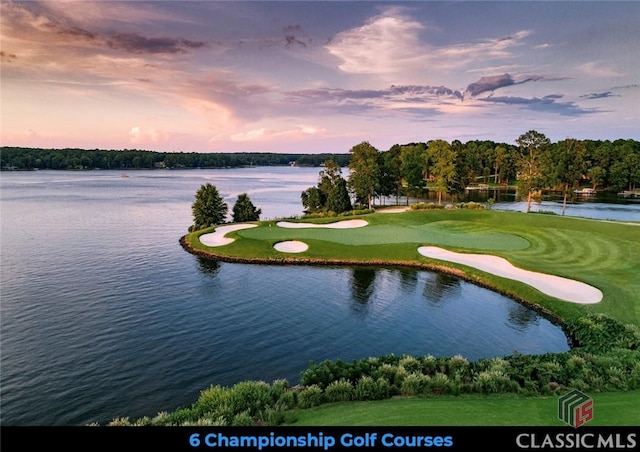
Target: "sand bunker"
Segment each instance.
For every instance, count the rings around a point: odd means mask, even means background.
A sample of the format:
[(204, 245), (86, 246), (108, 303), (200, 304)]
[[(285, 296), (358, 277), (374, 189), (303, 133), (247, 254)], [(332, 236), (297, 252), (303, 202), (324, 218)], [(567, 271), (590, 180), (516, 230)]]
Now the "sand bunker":
[(300, 253), (305, 251), (309, 248), (307, 244), (303, 242), (299, 241), (295, 241), (287, 241), (279, 242), (274, 245), (274, 249), (281, 252), (290, 253)]
[(251, 228), (258, 226), (255, 224), (233, 224), (231, 225), (221, 226), (217, 227), (213, 233), (204, 234), (199, 237), (200, 242), (204, 245), (214, 247), (226, 245), (231, 243), (235, 240), (232, 238), (228, 238), (224, 237), (227, 233), (239, 230)]
[(576, 303), (591, 304), (600, 302), (603, 297), (602, 292), (596, 288), (581, 282), (565, 278), (521, 269), (514, 266), (502, 257), (477, 254), (458, 253), (431, 246), (424, 246), (417, 249), (421, 255), (431, 258), (449, 261), (469, 266), (502, 277), (519, 281), (529, 285), (546, 294), (562, 300)]
[(325, 224), (303, 223), (298, 223), (283, 221), (276, 223), (277, 226), (284, 228), (322, 228), (341, 229), (358, 228), (363, 227), (368, 225), (368, 222), (364, 220), (357, 219), (353, 220), (348, 220)]

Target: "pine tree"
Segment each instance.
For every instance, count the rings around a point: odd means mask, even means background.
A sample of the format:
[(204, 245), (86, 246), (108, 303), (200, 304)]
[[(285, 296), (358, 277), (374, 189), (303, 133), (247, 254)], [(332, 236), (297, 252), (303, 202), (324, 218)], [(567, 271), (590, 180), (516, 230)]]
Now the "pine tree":
[(241, 193), (238, 197), (233, 207), (233, 222), (238, 223), (252, 221), (258, 221), (261, 213), (261, 209), (256, 208), (246, 193)]
[(192, 206), (192, 210), (194, 221), (195, 230), (219, 224), (224, 223), (227, 213), (228, 207), (219, 193), (216, 187), (210, 183), (206, 183), (200, 187), (195, 196), (195, 200)]

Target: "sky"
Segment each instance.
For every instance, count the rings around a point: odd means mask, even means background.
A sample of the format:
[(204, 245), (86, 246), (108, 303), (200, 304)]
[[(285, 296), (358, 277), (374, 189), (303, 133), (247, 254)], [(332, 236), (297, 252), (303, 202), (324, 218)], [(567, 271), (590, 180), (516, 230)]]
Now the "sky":
[(640, 139), (640, 1), (536, 1), (404, 2), (364, 1), (150, 1), (0, 1), (0, 144), (4, 146), (204, 152), (344, 153), (365, 140), (383, 152), (395, 144), (443, 139), (449, 141), (489, 140), (514, 144), (519, 135), (534, 129), (554, 141), (566, 139)]

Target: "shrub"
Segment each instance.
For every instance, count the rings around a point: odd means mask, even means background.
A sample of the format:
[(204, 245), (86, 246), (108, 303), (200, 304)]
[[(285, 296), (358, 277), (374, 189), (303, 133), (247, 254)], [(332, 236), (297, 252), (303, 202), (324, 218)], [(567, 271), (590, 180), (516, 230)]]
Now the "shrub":
[(444, 205), (432, 203), (415, 203), (410, 205), (410, 209), (413, 210), (427, 210), (444, 209), (445, 207)]
[(202, 416), (218, 412), (221, 406), (228, 404), (229, 396), (229, 390), (219, 385), (212, 386), (200, 392), (200, 395), (195, 404), (195, 408), (200, 416)]
[(344, 379), (340, 379), (339, 381), (335, 381), (329, 384), (325, 390), (325, 399), (329, 402), (335, 402), (348, 401), (353, 398), (354, 390), (352, 384), (348, 381)]
[(431, 355), (427, 355), (422, 358), (423, 369), (423, 373), (427, 375), (434, 375), (436, 371), (437, 367), (437, 362), (436, 358)]
[(296, 405), (297, 401), (296, 392), (291, 390), (289, 390), (283, 393), (282, 393), (276, 403), (276, 407), (284, 409), (291, 409)]
[(424, 387), (425, 381), (428, 377), (421, 374), (411, 373), (404, 379), (400, 388), (400, 393), (405, 396), (414, 396), (422, 393)]
[(263, 410), (271, 404), (271, 397), (270, 388), (268, 384), (262, 381), (246, 381), (235, 384), (229, 391), (229, 398), (228, 402), (232, 410), (234, 415), (240, 414), (246, 412), (251, 416), (257, 416)]
[(377, 390), (378, 396), (379, 399), (383, 399), (387, 398), (391, 396), (392, 389), (390, 384), (386, 379), (382, 378), (378, 378), (376, 381)]
[(289, 387), (289, 382), (285, 379), (278, 379), (273, 382), (269, 391), (272, 402), (277, 402), (284, 393), (288, 391)]
[(322, 396), (322, 392), (321, 388), (317, 385), (313, 384), (302, 389), (298, 394), (297, 400), (299, 408), (310, 408), (321, 404), (323, 400)]
[(382, 399), (384, 396), (379, 393), (378, 386), (377, 382), (373, 380), (373, 378), (367, 375), (360, 377), (357, 383), (355, 389), (355, 398), (358, 400), (375, 400)]
[(462, 375), (467, 374), (470, 368), (470, 364), (468, 360), (460, 355), (456, 355), (449, 359), (448, 363), (449, 373), (451, 376), (456, 375)]
[(514, 388), (512, 382), (504, 372), (497, 370), (490, 370), (481, 372), (475, 376), (474, 381), (477, 392), (488, 393), (506, 392)]
[(412, 356), (406, 356), (406, 355), (401, 358), (398, 365), (403, 367), (410, 373), (418, 372), (422, 372), (422, 365), (420, 361), (416, 358)]
[(248, 411), (244, 411), (244, 412), (236, 414), (233, 418), (232, 422), (231, 423), (232, 426), (251, 426), (255, 425), (254, 418), (250, 415)]
[(434, 376), (428, 380), (428, 385), (425, 389), (429, 392), (435, 394), (445, 394), (450, 392), (450, 382), (449, 377), (445, 374), (441, 372), (436, 372)]
[(397, 367), (386, 363), (381, 366), (380, 366), (378, 370), (381, 377), (386, 379), (390, 383), (394, 381), (394, 379), (397, 369)]

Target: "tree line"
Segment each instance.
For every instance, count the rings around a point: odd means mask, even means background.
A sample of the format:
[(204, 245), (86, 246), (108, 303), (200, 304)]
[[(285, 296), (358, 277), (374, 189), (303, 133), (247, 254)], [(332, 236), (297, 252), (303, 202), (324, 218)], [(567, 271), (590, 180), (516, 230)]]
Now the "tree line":
[(187, 168), (223, 168), (234, 167), (291, 165), (302, 166), (318, 166), (329, 157), (342, 165), (348, 165), (349, 154), (256, 153), (207, 153), (185, 152), (160, 152), (141, 150), (93, 150), (69, 148), (63, 149), (50, 149), (15, 147), (0, 147), (0, 167), (4, 170), (23, 170), (42, 169), (65, 170), (82, 170), (101, 169), (112, 170), (168, 168), (174, 169)]
[(419, 197), (430, 191), (436, 191), (440, 205), (443, 195), (457, 196), (470, 186), (510, 185), (515, 186), (520, 197), (528, 201), (527, 212), (534, 196), (542, 190), (554, 190), (564, 193), (565, 204), (575, 191), (585, 187), (615, 191), (634, 190), (640, 186), (640, 142), (631, 139), (610, 141), (567, 139), (553, 143), (542, 133), (530, 130), (517, 138), (513, 144), (474, 140), (468, 142), (439, 140), (393, 145), (388, 151), (380, 151), (365, 140), (349, 150), (348, 179), (342, 178), (341, 164), (328, 160), (319, 175), (318, 185), (301, 192), (301, 202), (308, 212), (343, 212), (352, 208), (345, 196), (346, 192), (358, 207), (372, 208), (375, 197)]

